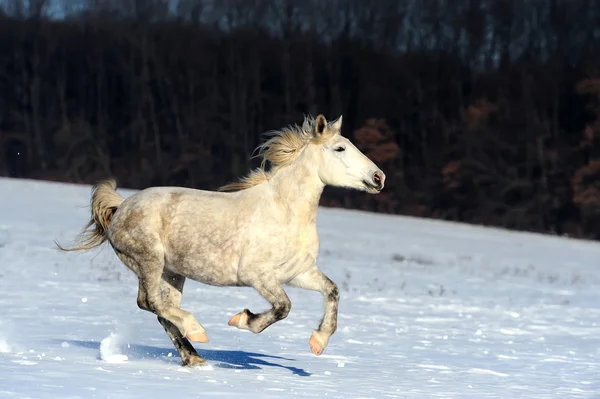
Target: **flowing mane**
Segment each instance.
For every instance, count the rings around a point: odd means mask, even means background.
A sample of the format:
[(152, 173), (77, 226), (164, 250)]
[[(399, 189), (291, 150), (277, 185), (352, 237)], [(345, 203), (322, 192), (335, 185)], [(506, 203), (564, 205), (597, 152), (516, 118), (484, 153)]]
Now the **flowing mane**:
[[(258, 150), (256, 157), (261, 156), (262, 158), (261, 165), (253, 170), (246, 176), (239, 179), (239, 181), (227, 184), (219, 188), (218, 191), (237, 191), (247, 189), (269, 180), (272, 175), (281, 167), (289, 165), (297, 159), (303, 148), (307, 146), (310, 142), (317, 144), (325, 142), (336, 132), (326, 129), (324, 134), (318, 137), (314, 136), (315, 126), (315, 119), (310, 115), (304, 117), (303, 126), (291, 125), (278, 130), (267, 132), (264, 136), (273, 136), (254, 150)], [(267, 162), (270, 162), (270, 168), (267, 172)]]

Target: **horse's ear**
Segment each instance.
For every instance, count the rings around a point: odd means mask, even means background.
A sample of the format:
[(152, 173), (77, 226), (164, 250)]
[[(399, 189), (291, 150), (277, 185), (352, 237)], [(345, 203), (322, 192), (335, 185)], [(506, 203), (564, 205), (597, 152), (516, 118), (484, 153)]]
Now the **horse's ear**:
[(341, 114), (340, 116), (337, 120), (333, 122), (332, 126), (335, 130), (340, 131), (341, 131), (342, 124), (342, 120), (343, 118)]
[(325, 118), (322, 114), (319, 114), (316, 119), (315, 124), (315, 131), (314, 133), (316, 137), (320, 137), (325, 131), (327, 127), (327, 122)]

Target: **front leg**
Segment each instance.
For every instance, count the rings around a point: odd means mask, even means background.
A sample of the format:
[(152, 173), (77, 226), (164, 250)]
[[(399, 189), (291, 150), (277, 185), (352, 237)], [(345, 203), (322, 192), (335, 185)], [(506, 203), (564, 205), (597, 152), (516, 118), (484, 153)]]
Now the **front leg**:
[(252, 279), (251, 286), (265, 299), (272, 305), (272, 308), (259, 314), (255, 314), (246, 309), (232, 317), (228, 323), (230, 326), (234, 326), (241, 329), (246, 329), (258, 334), (274, 323), (287, 317), (291, 309), (291, 302), (280, 283), (274, 274), (272, 275), (262, 275)]
[(299, 275), (289, 282), (290, 286), (321, 292), (324, 298), (324, 315), (317, 330), (314, 330), (309, 341), (312, 353), (317, 356), (321, 355), (328, 344), (330, 338), (335, 332), (337, 328), (337, 318), (339, 299), (339, 291), (337, 285), (332, 281), (315, 265), (315, 267)]

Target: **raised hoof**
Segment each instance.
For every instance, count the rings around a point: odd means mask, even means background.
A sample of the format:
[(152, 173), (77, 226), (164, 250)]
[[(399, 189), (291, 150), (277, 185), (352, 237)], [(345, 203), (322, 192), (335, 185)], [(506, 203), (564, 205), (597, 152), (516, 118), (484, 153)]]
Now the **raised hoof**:
[(309, 343), (311, 350), (314, 355), (319, 356), (323, 353), (324, 348), (318, 343), (317, 339), (313, 336), (311, 336), (310, 340), (309, 338)]
[(187, 359), (188, 360), (182, 362), (182, 366), (187, 367), (200, 367), (205, 366), (209, 364), (205, 359), (199, 356), (194, 356)]
[(228, 321), (228, 325), (231, 326), (236, 326), (237, 328), (237, 325), (241, 316), (241, 313), (239, 313), (235, 315)]
[(243, 329), (247, 328), (247, 324), (249, 312), (246, 308), (243, 311), (235, 315), (229, 320), (228, 325)]
[(188, 339), (195, 342), (205, 343), (209, 342), (209, 340), (205, 332), (206, 331), (193, 331), (195, 332), (188, 333), (187, 336)]

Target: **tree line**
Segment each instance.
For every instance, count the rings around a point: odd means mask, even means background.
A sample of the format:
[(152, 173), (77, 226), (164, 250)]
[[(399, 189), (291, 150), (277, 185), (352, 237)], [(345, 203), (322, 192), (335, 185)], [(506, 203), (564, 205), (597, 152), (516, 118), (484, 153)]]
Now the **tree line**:
[(328, 187), (321, 202), (325, 205), (452, 220), (597, 239), (600, 235), (600, 10), (600, 2), (592, 0), (453, 0), (328, 0), (221, 0), (82, 0), (76, 4), (66, 0), (6, 0), (0, 4), (0, 175), (85, 183), (114, 175), (123, 187), (142, 188), (154, 185), (179, 185), (212, 190), (247, 173), (258, 162), (250, 157), (264, 132), (302, 121), (304, 114), (325, 114), (330, 120), (344, 115), (343, 132), (387, 173), (386, 190), (375, 197)]

